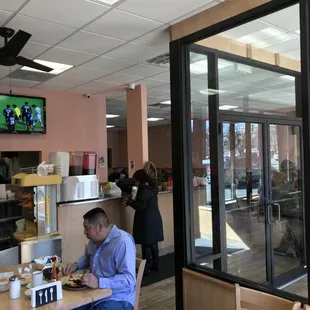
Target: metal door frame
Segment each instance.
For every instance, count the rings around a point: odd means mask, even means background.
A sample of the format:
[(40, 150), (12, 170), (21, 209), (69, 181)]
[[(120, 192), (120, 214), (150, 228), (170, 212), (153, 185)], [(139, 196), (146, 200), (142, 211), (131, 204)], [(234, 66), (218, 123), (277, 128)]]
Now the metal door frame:
[[(302, 135), (302, 119), (297, 117), (296, 118), (274, 115), (262, 115), (258, 116), (252, 113), (234, 112), (220, 112), (219, 121), (223, 127), (223, 122), (226, 122), (259, 124), (262, 126), (263, 168), (265, 172), (263, 175), (264, 193), (268, 193), (271, 186), (271, 169), (270, 146), (270, 125), (297, 126), (300, 128), (299, 140), (300, 144), (300, 170), (303, 171), (303, 158)], [(298, 279), (302, 276), (307, 273), (307, 269), (301, 264), (300, 266), (290, 270), (276, 277), (274, 275), (274, 259), (272, 239), (272, 223), (269, 223), (267, 211), (265, 214), (265, 240), (266, 252), (265, 250), (266, 258), (265, 257), (266, 265), (266, 281), (264, 285), (274, 288), (284, 287), (286, 284), (291, 283)], [(304, 180), (303, 175), (301, 176), (302, 182), (302, 212), (304, 215)], [(222, 179), (222, 184), (224, 184), (223, 180), (224, 178), (224, 166), (222, 166), (221, 174), (219, 174)], [(223, 158), (223, 151), (220, 147), (219, 157)], [(305, 237), (303, 234), (303, 244), (305, 250)], [(221, 187), (221, 193), (225, 190), (224, 186)], [(222, 217), (222, 221), (226, 221), (225, 217)], [(226, 239), (221, 242), (226, 244)], [(225, 211), (225, 203), (222, 207)], [(303, 215), (303, 227), (305, 219)], [(223, 135), (221, 135), (222, 141), (223, 143)], [(306, 259), (304, 256), (304, 262)]]

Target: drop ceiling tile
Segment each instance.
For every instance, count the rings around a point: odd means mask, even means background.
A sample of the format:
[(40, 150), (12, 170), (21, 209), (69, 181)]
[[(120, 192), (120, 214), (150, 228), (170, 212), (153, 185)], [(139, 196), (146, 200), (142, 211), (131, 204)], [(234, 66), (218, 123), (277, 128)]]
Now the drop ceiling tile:
[(88, 1), (82, 0), (32, 0), (18, 13), (25, 15), (36, 18), (76, 28), (79, 28), (83, 26), (101, 15), (106, 12), (110, 9), (108, 6), (100, 5)]
[(292, 50), (287, 52), (281, 53), (282, 55), (293, 58), (299, 60), (301, 59), (300, 49), (294, 49), (296, 50)]
[(40, 56), (39, 59), (49, 61), (67, 64), (75, 66), (77, 66), (94, 58), (97, 55), (66, 49), (57, 47), (53, 47), (53, 48), (49, 50), (45, 53)]
[(24, 48), (22, 50), (20, 54), (22, 56), (30, 59), (34, 59), (41, 54), (51, 47), (50, 45), (43, 44), (30, 41), (28, 41)]
[(127, 68), (134, 65), (135, 63), (122, 60), (109, 57), (101, 56), (100, 56), (82, 65), (84, 67), (101, 70), (107, 71), (111, 73)]
[(269, 46), (264, 49), (266, 50), (274, 53), (278, 53), (281, 54), (288, 51), (295, 50), (300, 48), (300, 40), (301, 39), (297, 38), (295, 39), (294, 39)]
[(153, 80), (168, 82), (170, 82), (170, 71), (166, 71), (168, 72), (163, 73), (153, 76), (152, 77)]
[(293, 6), (291, 6), (287, 8), (266, 16), (260, 19), (262, 20), (276, 26), (286, 30), (288, 31), (292, 31), (298, 29), (299, 29), (300, 25), (299, 14), (299, 4)]
[(90, 92), (98, 92), (103, 91), (109, 89), (111, 89), (118, 86), (119, 84), (114, 83), (110, 83), (98, 81), (94, 81), (90, 82), (80, 86), (81, 87), (85, 89), (89, 89)]
[[(74, 68), (71, 70), (67, 71), (62, 74), (58, 76), (56, 76), (50, 80), (51, 83), (69, 85), (71, 85), (71, 87), (75, 87), (92, 81), (106, 74), (105, 72), (92, 70), (90, 71), (95, 71), (93, 72), (88, 72), (84, 74), (80, 73), (84, 71), (85, 70), (74, 70), (79, 68)], [(85, 68), (82, 69), (91, 70)]]
[(16, 65), (11, 67), (5, 66), (0, 66), (0, 79), (4, 77), (9, 76), (10, 72), (10, 69), (12, 73), (13, 72), (20, 68), (22, 66)]
[(115, 9), (102, 16), (89, 25), (85, 27), (85, 30), (96, 33), (129, 41), (143, 35), (148, 32), (152, 30), (161, 26), (163, 24), (151, 20)]
[(167, 69), (165, 68), (160, 67), (156, 66), (152, 66), (143, 64), (139, 64), (123, 70), (118, 73), (133, 75), (143, 77), (149, 77), (167, 71)]
[(167, 82), (161, 81), (159, 81), (151, 79), (144, 79), (136, 81), (136, 84), (142, 84), (146, 85), (149, 89), (155, 87), (160, 86), (165, 84)]
[(128, 43), (106, 54), (105, 55), (105, 56), (117, 58), (124, 60), (135, 62), (142, 62), (165, 53), (164, 51), (133, 43)]
[(125, 43), (125, 41), (96, 34), (89, 32), (83, 31), (79, 31), (59, 44), (60, 47), (68, 48), (69, 49), (81, 51), (89, 53), (93, 53), (99, 55), (100, 55)]
[(65, 91), (75, 86), (73, 85), (67, 85), (61, 84), (59, 85), (47, 82), (40, 84), (34, 87), (37, 89), (40, 89), (56, 91)]
[(235, 27), (227, 31), (220, 33), (220, 36), (223, 36), (231, 39), (235, 39), (252, 34), (252, 33), (260, 31), (269, 27), (271, 27), (269, 25), (264, 22), (260, 20), (256, 20), (240, 26), (236, 27)]
[(133, 41), (133, 42), (155, 48), (164, 50), (169, 52), (170, 34), (169, 27), (165, 26), (164, 26), (149, 33)]
[(99, 80), (104, 82), (122, 84), (130, 83), (134, 82), (140, 78), (136, 76), (123, 74), (115, 73), (110, 75), (104, 77), (100, 79)]
[(35, 42), (40, 43), (51, 45), (55, 45), (62, 40), (67, 37), (75, 31), (75, 29), (68, 27), (40, 20), (24, 16), (18, 14), (9, 22), (7, 26), (12, 28), (16, 30), (21, 29), (32, 34), (31, 40)]
[(11, 12), (4, 11), (0, 10), (0, 25), (3, 25), (5, 22), (12, 14)]
[(1, 10), (12, 12), (14, 12), (18, 9), (25, 3), (29, 1), (30, 0), (3, 0), (5, 1), (1, 1)]
[(14, 79), (5, 78), (0, 81), (0, 85), (7, 86), (9, 86), (11, 83), (12, 88), (15, 87), (26, 88), (30, 88), (40, 83), (41, 82), (33, 81), (24, 80)]
[(165, 92), (170, 92), (170, 83), (166, 83), (168, 84), (165, 84), (161, 86), (155, 88), (156, 90), (167, 91)]
[(159, 21), (167, 23), (179, 17), (208, 4), (212, 2), (212, 0), (197, 0), (193, 1), (183, 0), (176, 0), (172, 1), (162, 0), (127, 0), (127, 1), (119, 5), (118, 9), (119, 8), (128, 12), (131, 12), (136, 14), (142, 16)]

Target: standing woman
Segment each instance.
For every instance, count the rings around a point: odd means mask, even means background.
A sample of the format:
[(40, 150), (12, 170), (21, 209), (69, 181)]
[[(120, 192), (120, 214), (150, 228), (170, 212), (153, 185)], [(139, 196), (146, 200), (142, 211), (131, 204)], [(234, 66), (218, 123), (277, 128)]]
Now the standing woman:
[(158, 205), (158, 188), (155, 180), (150, 177), (144, 169), (140, 169), (134, 173), (133, 177), (136, 181), (136, 185), (138, 186), (137, 194), (135, 200), (131, 199), (127, 201), (127, 205), (132, 207), (137, 212), (135, 212), (133, 228), (133, 236), (136, 244), (141, 244), (143, 259), (146, 259), (145, 274), (149, 274), (152, 271), (158, 271), (159, 256), (158, 243), (159, 242), (164, 240), (163, 225), (161, 216)]

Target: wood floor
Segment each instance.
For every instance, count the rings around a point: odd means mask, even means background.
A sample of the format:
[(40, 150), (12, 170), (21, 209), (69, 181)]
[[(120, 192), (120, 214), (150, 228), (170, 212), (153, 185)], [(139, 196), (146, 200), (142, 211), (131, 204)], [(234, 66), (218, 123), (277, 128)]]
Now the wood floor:
[(175, 310), (175, 281), (174, 277), (162, 281), (158, 282), (154, 284), (147, 286), (141, 288), (140, 303), (139, 310)]

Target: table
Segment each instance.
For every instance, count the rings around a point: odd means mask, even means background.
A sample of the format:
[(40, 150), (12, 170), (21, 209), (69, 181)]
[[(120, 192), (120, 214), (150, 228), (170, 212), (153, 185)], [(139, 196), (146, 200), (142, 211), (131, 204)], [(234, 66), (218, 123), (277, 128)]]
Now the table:
[[(67, 310), (71, 309), (91, 303), (110, 296), (112, 295), (112, 291), (109, 289), (89, 289), (81, 291), (68, 291), (63, 289), (63, 299), (56, 302), (45, 305), (38, 308), (38, 309), (43, 310), (59, 310), (57, 309)], [(7, 292), (0, 293), (0, 310), (20, 310), (37, 309), (31, 307), (31, 302), (29, 298), (25, 296), (26, 287), (22, 287), (21, 293), (21, 297), (16, 300), (11, 300), (9, 297), (9, 291)], [(17, 267), (25, 267), (29, 264), (22, 264), (16, 266), (0, 269), (0, 273), (12, 271), (17, 273)], [(33, 264), (33, 268), (35, 269), (36, 264)]]

